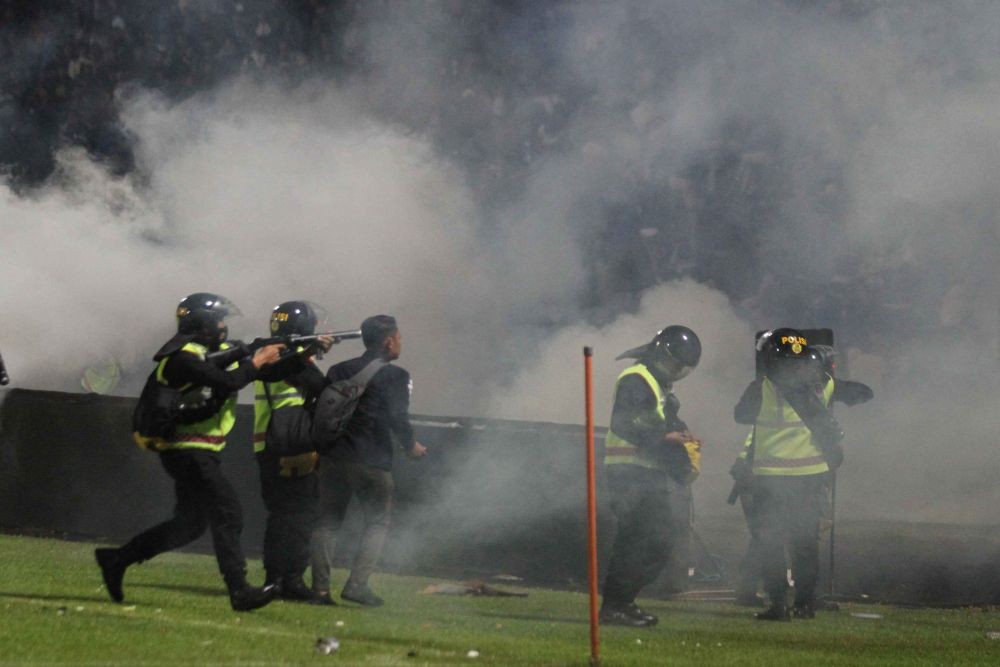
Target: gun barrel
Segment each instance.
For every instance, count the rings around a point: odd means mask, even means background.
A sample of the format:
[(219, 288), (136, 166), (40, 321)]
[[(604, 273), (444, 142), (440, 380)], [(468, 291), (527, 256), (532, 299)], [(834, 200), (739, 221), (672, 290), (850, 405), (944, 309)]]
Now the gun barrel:
[(10, 379), (3, 361), (2, 355), (0, 355), (0, 385), (5, 385), (9, 384)]
[(361, 338), (362, 334), (361, 329), (353, 329), (351, 330), (346, 330), (330, 332), (322, 334), (320, 335), (326, 335), (340, 340), (355, 339)]

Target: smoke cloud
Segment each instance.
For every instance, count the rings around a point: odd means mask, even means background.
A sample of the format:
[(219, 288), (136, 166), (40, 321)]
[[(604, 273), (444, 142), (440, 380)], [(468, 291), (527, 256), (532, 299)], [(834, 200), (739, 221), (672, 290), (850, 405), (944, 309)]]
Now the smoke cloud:
[[(320, 72), (300, 83), (244, 77), (178, 102), (147, 91), (121, 90), (122, 123), (135, 142), (137, 171), (114, 177), (79, 152), (63, 151), (56, 176), (28, 196), (3, 189), (0, 218), (4, 358), (17, 385), (73, 389), (82, 368), (111, 354), (122, 360), (130, 380), (121, 390), (134, 393), (149, 368), (148, 355), (170, 334), (172, 306), (187, 293), (212, 289), (233, 298), (247, 315), (232, 331), (244, 337), (263, 334), (269, 308), (286, 298), (311, 298), (330, 310), (330, 326), (349, 327), (377, 311), (399, 316), (405, 339), (403, 363), (415, 377), (414, 411), (573, 422), (582, 420), (580, 348), (595, 345), (599, 422), (607, 423), (617, 355), (674, 322), (694, 327), (704, 342), (704, 363), (677, 387), (684, 419), (707, 441), (705, 473), (695, 489), (704, 512), (723, 512), (727, 470), (746, 433), (732, 422), (731, 409), (752, 374), (752, 332), (777, 326), (833, 326), (850, 375), (876, 388), (873, 404), (836, 411), (849, 435), (840, 499), (848, 516), (991, 522), (997, 500), (996, 419), (989, 403), (998, 388), (998, 196), (991, 177), (999, 170), (1000, 55), (987, 29), (1000, 23), (1000, 6), (989, 2), (578, 2), (505, 9), (486, 2), (363, 3), (343, 36), (350, 73), (333, 79)], [(649, 275), (641, 295), (603, 280), (608, 255), (625, 246), (645, 248), (624, 263)], [(637, 219), (626, 239), (607, 231), (616, 210)]]

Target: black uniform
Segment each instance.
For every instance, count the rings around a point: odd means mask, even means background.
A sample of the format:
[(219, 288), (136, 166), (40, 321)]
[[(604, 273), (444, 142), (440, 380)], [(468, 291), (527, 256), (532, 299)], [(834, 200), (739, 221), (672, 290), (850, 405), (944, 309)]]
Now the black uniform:
[[(394, 365), (386, 365), (373, 376), (361, 397), (344, 435), (321, 464), (321, 506), (319, 523), (314, 536), (312, 565), (314, 593), (324, 593), (329, 591), (335, 532), (341, 527), (351, 498), (355, 496), (359, 499), (364, 517), (364, 531), (353, 562), (348, 585), (365, 586), (377, 563), (387, 536), (392, 508), (394, 484), (391, 474), (394, 448), (399, 445), (405, 452), (412, 449), (415, 441), (409, 420), (410, 380), (408, 372)], [(336, 364), (328, 370), (327, 377), (331, 382), (352, 378), (379, 355), (368, 350), (364, 355)]]
[(608, 609), (624, 609), (633, 604), (641, 589), (655, 580), (668, 562), (677, 539), (677, 519), (671, 505), (671, 498), (677, 495), (668, 474), (673, 474), (675, 479), (684, 479), (692, 468), (685, 448), (664, 441), (664, 434), (674, 431), (687, 431), (687, 426), (677, 415), (680, 403), (671, 391), (670, 383), (659, 377), (653, 366), (646, 366), (660, 385), (665, 397), (664, 406), (665, 422), (652, 417), (657, 411), (657, 399), (648, 384), (638, 374), (625, 375), (617, 385), (610, 430), (623, 439), (644, 449), (663, 465), (658, 469), (628, 464), (605, 465), (612, 510), (617, 526), (609, 565), (603, 588), (603, 606)]
[[(285, 596), (302, 597), (302, 577), (309, 564), (311, 536), (318, 516), (319, 500), (319, 480), (315, 465), (315, 452), (301, 453), (295, 457), (285, 457), (289, 452), (277, 451), (272, 420), (268, 421), (268, 430), (263, 434), (265, 447), (256, 453), (261, 478), (262, 494), (268, 514), (263, 546), (263, 558), (267, 583), (280, 583)], [(298, 389), (307, 406), (329, 382), (315, 364), (304, 360), (297, 354), (288, 359), (263, 369), (259, 378), (264, 384), (282, 381)], [(277, 410), (305, 412), (304, 405), (283, 406)], [(266, 392), (255, 397), (257, 402), (269, 400), (270, 384)], [(255, 440), (263, 435), (255, 433)], [(301, 414), (291, 417), (301, 418)]]
[[(815, 590), (819, 572), (819, 528), (821, 518), (828, 513), (831, 473), (793, 476), (773, 475), (754, 475), (744, 487), (744, 510), (751, 533), (751, 541), (742, 564), (740, 598), (747, 602), (755, 593), (757, 576), (763, 575), (773, 609), (784, 608), (787, 583), (784, 550), (788, 549), (796, 582), (795, 602), (796, 614), (809, 618), (815, 610)], [(796, 412), (817, 440), (824, 442), (825, 435), (839, 430), (826, 408), (811, 395), (822, 389), (806, 385), (781, 389), (783, 397)], [(759, 379), (748, 386), (733, 412), (737, 423), (754, 424), (758, 418), (762, 402), (762, 385)], [(829, 402), (840, 401), (850, 406), (872, 399), (872, 390), (863, 383), (835, 379)], [(841, 464), (843, 454), (837, 443), (824, 448), (824, 457), (832, 471)]]
[[(163, 467), (174, 480), (177, 501), (172, 518), (138, 535), (118, 550), (118, 557), (124, 565), (148, 560), (161, 553), (181, 547), (195, 540), (209, 527), (219, 568), (230, 591), (238, 591), (246, 587), (246, 562), (240, 543), (242, 528), (242, 508), (235, 490), (222, 473), (220, 453), (209, 449), (185, 448), (163, 450), (159, 455)], [(170, 387), (201, 386), (210, 388), (218, 403), (218, 411), (224, 409), (222, 400), (256, 379), (258, 370), (250, 363), (241, 364), (237, 370), (226, 371), (192, 353), (177, 351), (171, 353), (164, 367), (163, 375)]]

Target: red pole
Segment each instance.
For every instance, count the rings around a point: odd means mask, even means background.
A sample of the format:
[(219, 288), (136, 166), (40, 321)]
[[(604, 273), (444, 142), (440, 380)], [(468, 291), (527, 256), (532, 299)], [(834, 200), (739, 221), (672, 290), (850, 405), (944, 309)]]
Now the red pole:
[(585, 385), (586, 439), (587, 497), (588, 539), (588, 567), (590, 614), (591, 665), (600, 665), (600, 647), (598, 617), (598, 583), (596, 490), (594, 427), (592, 364), (593, 351), (591, 347), (584, 347)]

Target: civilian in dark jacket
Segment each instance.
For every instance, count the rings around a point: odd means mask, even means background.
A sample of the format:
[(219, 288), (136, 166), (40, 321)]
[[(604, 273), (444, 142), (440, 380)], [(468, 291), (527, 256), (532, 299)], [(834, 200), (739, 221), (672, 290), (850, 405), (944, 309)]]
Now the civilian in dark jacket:
[[(411, 457), (418, 458), (426, 454), (426, 449), (414, 439), (408, 415), (411, 381), (407, 371), (387, 363), (369, 382), (343, 435), (321, 466), (321, 518), (313, 539), (312, 573), (314, 594), (319, 603), (330, 599), (330, 580), (335, 534), (342, 524), (351, 498), (357, 496), (364, 515), (364, 530), (352, 566), (350, 576), (341, 593), (343, 599), (369, 606), (379, 606), (384, 602), (368, 587), (368, 579), (375, 569), (386, 539), (391, 516), (393, 489), (392, 466), (394, 446), (398, 446)], [(362, 356), (339, 363), (329, 369), (327, 377), (332, 382), (351, 378), (376, 359), (389, 363), (401, 355), (402, 339), (394, 317), (378, 315), (365, 320), (361, 327), (366, 352)]]

